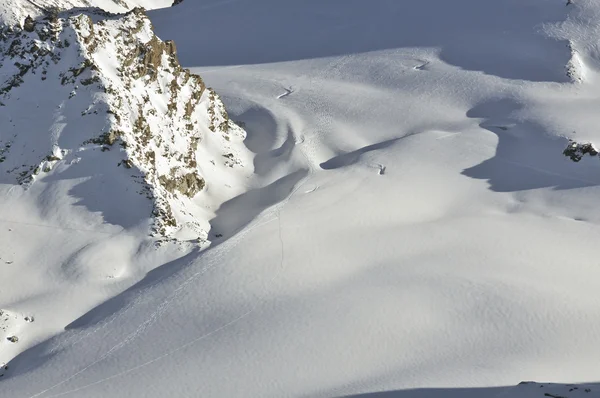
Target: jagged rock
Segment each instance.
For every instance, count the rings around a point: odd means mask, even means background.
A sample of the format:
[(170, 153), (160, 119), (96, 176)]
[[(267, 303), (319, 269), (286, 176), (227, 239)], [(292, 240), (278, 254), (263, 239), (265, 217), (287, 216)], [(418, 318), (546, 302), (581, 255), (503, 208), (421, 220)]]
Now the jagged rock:
[(175, 6), (182, 3), (184, 1), (182, 0), (174, 0), (173, 4), (171, 5), (174, 6)]
[(28, 32), (33, 32), (35, 29), (35, 22), (34, 20), (31, 16), (27, 16), (25, 20), (23, 25), (23, 29)]
[[(136, 8), (124, 14), (111, 14), (97, 9), (66, 11), (37, 19), (33, 31), (3, 29), (0, 44), (0, 54), (13, 62), (0, 64), (0, 74), (7, 77), (0, 87), (0, 105), (8, 108), (4, 115), (12, 114), (23, 105), (16, 99), (32, 92), (52, 92), (57, 112), (62, 113), (62, 109), (77, 109), (82, 118), (82, 130), (75, 135), (82, 138), (78, 146), (71, 144), (54, 152), (52, 146), (29, 152), (38, 156), (34, 161), (22, 159), (10, 148), (22, 148), (49, 140), (39, 130), (0, 119), (7, 131), (0, 138), (0, 174), (14, 177), (18, 183), (27, 186), (51, 173), (66, 167), (77, 167), (80, 158), (91, 146), (110, 155), (112, 145), (123, 153), (120, 163), (125, 168), (114, 168), (116, 172), (138, 173), (143, 177), (138, 182), (144, 185), (139, 193), (153, 200), (154, 232), (166, 236), (182, 224), (194, 221), (194, 205), (199, 215), (206, 211), (201, 206), (192, 204), (191, 199), (204, 189), (207, 182), (200, 170), (213, 169), (212, 159), (201, 158), (210, 150), (228, 154), (227, 167), (243, 167), (238, 155), (244, 150), (245, 131), (230, 121), (222, 102), (215, 92), (207, 88), (201, 78), (180, 66), (175, 42), (162, 40), (156, 36), (143, 8)], [(14, 141), (5, 142), (1, 139), (14, 136)], [(26, 91), (20, 91), (24, 82), (28, 82)], [(60, 141), (60, 133), (51, 139)], [(55, 120), (50, 118), (48, 128)], [(70, 120), (71, 127), (77, 121)]]
[(176, 190), (188, 197), (193, 197), (204, 188), (206, 182), (195, 173), (188, 173), (188, 174), (175, 178), (171, 178), (164, 176), (160, 176), (159, 180), (166, 190), (171, 193), (175, 193)]
[(13, 343), (17, 343), (19, 340), (17, 336), (10, 336), (6, 338), (8, 339), (7, 340)]
[(582, 144), (572, 141), (571, 141), (567, 147), (563, 152), (564, 155), (570, 158), (573, 162), (578, 162), (586, 155), (593, 156), (597, 156), (599, 153), (591, 143), (586, 143)]

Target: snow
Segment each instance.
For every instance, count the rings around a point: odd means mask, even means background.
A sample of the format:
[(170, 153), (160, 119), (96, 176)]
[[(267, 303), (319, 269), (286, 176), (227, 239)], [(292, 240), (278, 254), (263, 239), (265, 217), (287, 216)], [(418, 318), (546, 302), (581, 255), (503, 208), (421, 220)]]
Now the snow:
[(111, 12), (124, 12), (136, 7), (143, 7), (147, 9), (165, 8), (171, 6), (172, 0), (0, 0), (0, 23), (10, 25), (22, 25), (27, 16), (37, 17), (43, 15), (43, 12), (51, 7), (56, 7), (62, 10), (67, 10), (75, 8), (96, 7)]
[[(25, 189), (5, 176), (0, 178), (0, 281), (0, 307), (8, 316), (5, 327), (0, 318), (0, 361), (9, 364), (0, 381), (0, 394), (17, 398), (84, 397), (388, 397), (411, 398), (472, 397), (599, 397), (598, 362), (600, 355), (600, 270), (595, 252), (600, 233), (600, 159), (587, 155), (575, 163), (561, 153), (573, 142), (599, 145), (597, 108), (599, 104), (597, 33), (600, 5), (594, 0), (579, 0), (568, 6), (560, 0), (426, 0), (407, 2), (388, 0), (236, 0), (185, 0), (181, 5), (149, 12), (157, 36), (176, 42), (180, 61), (220, 94), (231, 119), (244, 127), (228, 158), (225, 135), (212, 133), (207, 126), (224, 122), (222, 107), (206, 90), (196, 111), (202, 143), (197, 150), (199, 172), (208, 186), (192, 199), (176, 200), (180, 224), (199, 222), (206, 231), (206, 245), (193, 242), (191, 228), (172, 234), (181, 240), (161, 243), (148, 235), (151, 221), (144, 203), (126, 192), (133, 176), (111, 169), (116, 151), (77, 151), (78, 139), (64, 145), (69, 129), (87, 127), (74, 117), (97, 101), (87, 90), (77, 91), (77, 107), (66, 107), (63, 120), (42, 100), (23, 97), (26, 109), (41, 106), (36, 122), (25, 112), (9, 116), (1, 107), (2, 126), (50, 126), (47, 138), (21, 139), (14, 163), (34, 147), (60, 158), (51, 172)], [(167, 87), (172, 77), (166, 69), (154, 84), (137, 81), (128, 96), (135, 105), (146, 92), (152, 107), (163, 116), (168, 104), (156, 87)], [(121, 85), (117, 62), (107, 56), (121, 45), (111, 40), (95, 57), (105, 78)], [(168, 171), (168, 152), (158, 157), (156, 169)], [(185, 147), (185, 134), (174, 135), (173, 149)], [(152, 38), (148, 25), (139, 32), (142, 42)], [(186, 87), (180, 93), (180, 105), (191, 97)], [(110, 32), (122, 22), (106, 21)], [(64, 179), (51, 178), (70, 171), (74, 175)], [(210, 109), (218, 109), (216, 120), (209, 118)], [(17, 344), (4, 339), (17, 334)], [(141, 175), (147, 165), (138, 161)]]

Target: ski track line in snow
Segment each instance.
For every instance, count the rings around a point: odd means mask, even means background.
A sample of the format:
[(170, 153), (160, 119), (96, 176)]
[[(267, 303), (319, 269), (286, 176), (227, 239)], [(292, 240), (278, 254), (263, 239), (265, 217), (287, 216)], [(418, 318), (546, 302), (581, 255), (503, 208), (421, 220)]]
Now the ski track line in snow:
[[(183, 291), (186, 287), (198, 277), (222, 262), (218, 261), (232, 249), (227, 249), (227, 245), (235, 247), (247, 233), (256, 228), (277, 219), (279, 223), (279, 237), (281, 245), (281, 256), (280, 271), (269, 281), (269, 285), (283, 273), (284, 256), (283, 241), (281, 233), (281, 212), (298, 190), (307, 182), (314, 171), (310, 162), (304, 153), (300, 151), (307, 162), (309, 173), (303, 179), (285, 199), (261, 217), (261, 219), (275, 213), (275, 217), (264, 222), (249, 226), (233, 238), (228, 240), (229, 245), (225, 244), (216, 248), (217, 252), (207, 266), (193, 275), (176, 288), (170, 296), (162, 302), (146, 321), (142, 322), (135, 331), (131, 333), (122, 341), (111, 348), (98, 359), (62, 381), (29, 397), (36, 398), (66, 383), (102, 361), (141, 335), (147, 327), (151, 325)], [(72, 390), (49, 396), (48, 398), (57, 397), (76, 392), (126, 374), (151, 364), (175, 353), (201, 340), (213, 335), (238, 322), (253, 313), (260, 305), (260, 301), (248, 311), (231, 321), (197, 338), (151, 360), (124, 371), (87, 385)], [(100, 329), (106, 327), (107, 323), (86, 336), (90, 336)], [(123, 316), (122, 312), (119, 317), (115, 317), (109, 323)], [(134, 307), (130, 306), (125, 312)]]
[[(159, 278), (150, 285), (140, 290), (136, 296), (130, 300), (128, 304), (119, 311), (114, 313), (98, 326), (87, 332), (79, 335), (79, 338), (72, 340), (65, 338), (62, 343), (58, 344), (49, 351), (49, 355), (61, 350), (66, 347), (71, 347), (80, 342), (111, 325), (115, 321), (125, 317), (130, 310), (135, 308), (138, 304), (143, 302), (142, 296), (151, 297), (151, 293), (164, 281), (176, 276), (172, 275)], [(275, 220), (275, 218), (272, 218), (248, 228), (244, 233), (247, 233), (254, 229), (267, 224)], [(213, 268), (210, 265), (205, 267), (191, 277), (194, 277), (200, 276)], [(188, 265), (193, 264), (193, 259)], [(151, 299), (149, 302), (156, 301)]]
[[(158, 305), (158, 309), (150, 315), (148, 319), (140, 324), (137, 329), (123, 340), (111, 348), (97, 360), (86, 366), (64, 380), (51, 387), (31, 396), (30, 398), (37, 397), (60, 386), (86, 371), (86, 370), (105, 359), (112, 353), (123, 347), (144, 331), (147, 327), (151, 325), (158, 316), (162, 314), (170, 302), (178, 296), (180, 291), (190, 282), (194, 279), (212, 269), (219, 262), (212, 259), (209, 264), (193, 275), (172, 292), (162, 303)], [(140, 296), (147, 295), (163, 281), (168, 278), (173, 277), (173, 274), (168, 277), (164, 277), (157, 280), (151, 287), (140, 292), (124, 310), (112, 315), (109, 321), (103, 322), (101, 325), (89, 332), (84, 334), (78, 339), (73, 342), (69, 342), (58, 345), (49, 352), (53, 353), (65, 346), (71, 346), (80, 342), (90, 337), (101, 330), (106, 328), (115, 321), (124, 317), (130, 310), (135, 308), (142, 301)], [(254, 226), (244, 231), (244, 235), (251, 230), (258, 227), (267, 224), (275, 219), (270, 219)], [(217, 254), (217, 261), (222, 257)]]
[[(64, 384), (73, 379), (107, 358), (113, 353), (119, 350), (138, 337), (164, 312), (172, 301), (176, 299), (187, 286), (194, 280), (214, 267), (222, 257), (220, 253), (216, 253), (214, 258), (209, 260), (208, 265), (206, 266), (186, 280), (173, 291), (163, 302), (158, 305), (156, 310), (143, 322), (139, 324), (137, 329), (111, 348), (100, 357), (93, 362), (76, 372), (62, 381), (38, 393), (31, 396), (30, 398), (38, 397)], [(123, 317), (127, 312), (136, 307), (139, 302), (137, 298), (143, 294), (148, 294), (147, 290), (140, 293), (133, 304), (106, 323), (87, 334), (77, 341), (76, 344), (86, 338), (90, 337), (100, 330), (106, 328), (114, 321)], [(67, 393), (62, 393), (54, 396), (59, 396)], [(160, 284), (155, 283), (154, 288)], [(161, 279), (157, 282), (160, 282), (165, 279)]]
[[(176, 276), (174, 275), (167, 275), (159, 278), (149, 285), (139, 290), (139, 292), (134, 297), (130, 299), (128, 304), (119, 311), (115, 312), (107, 318), (96, 327), (85, 333), (77, 335), (80, 337), (70, 341), (66, 335), (63, 342), (58, 344), (49, 351), (49, 355), (61, 350), (66, 347), (70, 347), (80, 342), (111, 325), (115, 321), (125, 317), (130, 310), (135, 308), (140, 303), (144, 301), (143, 296), (152, 297), (151, 293), (164, 281)], [(243, 233), (245, 234), (256, 228), (268, 224), (276, 219), (272, 218), (257, 224), (249, 226)], [(213, 268), (209, 264), (191, 277), (199, 276)], [(188, 266), (194, 263), (194, 259), (188, 263)], [(154, 300), (149, 300), (148, 302), (156, 301)], [(211, 264), (215, 262), (212, 260)]]
[[(156, 281), (140, 290), (137, 295), (130, 300), (128, 304), (119, 311), (114, 313), (98, 326), (87, 332), (79, 335), (79, 338), (72, 340), (65, 338), (63, 342), (58, 344), (49, 351), (49, 355), (61, 350), (66, 347), (70, 347), (80, 342), (111, 325), (115, 321), (125, 317), (130, 310), (135, 308), (140, 303), (144, 301), (143, 296), (148, 297), (148, 296), (152, 297), (151, 293), (164, 281), (176, 276), (173, 275), (168, 275), (157, 279)], [(245, 230), (241, 232), (244, 235), (253, 230), (269, 223), (276, 219), (272, 218), (249, 226)], [(192, 278), (200, 276), (215, 267), (214, 266), (208, 265), (192, 276)], [(188, 265), (193, 264), (194, 260), (192, 260)], [(215, 263), (214, 259), (210, 264)], [(154, 300), (149, 300), (148, 302), (156, 301)]]
[[(64, 392), (46, 397), (49, 398), (54, 398), (81, 391), (85, 389), (108, 381), (125, 375), (152, 364), (189, 347), (197, 342), (216, 334), (225, 329), (244, 319), (257, 310), (260, 306), (260, 300), (257, 304), (241, 315), (229, 322), (188, 342), (173, 349), (150, 360), (126, 370), (89, 384)], [(278, 235), (280, 243), (280, 261), (279, 272), (270, 279), (267, 284), (268, 286), (272, 283), (283, 273), (285, 256), (284, 245), (281, 230), (281, 209), (280, 209), (277, 216), (279, 227)]]

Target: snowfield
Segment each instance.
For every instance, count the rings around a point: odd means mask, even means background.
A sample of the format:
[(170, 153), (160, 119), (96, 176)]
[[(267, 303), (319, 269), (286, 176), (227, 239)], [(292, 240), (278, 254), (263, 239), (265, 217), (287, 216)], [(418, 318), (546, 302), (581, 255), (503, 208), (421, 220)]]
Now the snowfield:
[[(77, 145), (92, 135), (90, 119), (75, 117), (96, 99), (83, 89), (67, 106), (72, 155), (81, 150), (85, 165), (55, 159), (52, 168), (22, 185), (11, 173), (0, 175), (0, 366), (0, 396), (15, 398), (86, 397), (171, 397), (560, 398), (600, 397), (600, 266), (596, 252), (600, 234), (600, 160), (593, 144), (600, 145), (600, 50), (600, 2), (579, 0), (568, 6), (561, 0), (186, 0), (180, 5), (125, 0), (128, 6), (145, 5), (157, 37), (175, 42), (179, 61), (218, 93), (228, 110), (227, 120), (216, 95), (199, 99), (193, 133), (176, 133), (168, 123), (181, 117), (193, 91), (180, 91), (175, 114), (164, 113), (169, 96), (153, 95), (145, 104), (159, 113), (151, 124), (153, 138), (174, 136), (173, 148), (187, 148), (196, 131), (201, 137), (195, 154), (206, 188), (187, 199), (165, 193), (137, 152), (126, 148), (133, 171), (116, 166), (119, 149), (91, 151)], [(38, 159), (28, 149), (53, 153), (47, 137), (63, 139), (56, 97), (42, 92), (45, 86), (38, 82), (36, 88), (2, 99), (8, 106), (0, 107), (0, 156), (18, 167), (21, 159)], [(165, 237), (151, 236), (153, 201), (130, 192), (143, 177), (157, 199), (173, 202), (178, 225)], [(100, 74), (115, 82), (128, 77), (108, 61), (108, 51), (96, 56)], [(137, 82), (136, 90), (120, 90), (136, 110), (145, 92), (159, 86)], [(235, 135), (209, 129), (216, 102), (219, 123), (230, 119)], [(16, 4), (27, 13), (30, 2), (2, 0), (3, 19)], [(159, 145), (160, 167), (178, 161)], [(4, 154), (2, 145), (13, 135), (20, 145)], [(109, 17), (108, 26), (119, 32), (120, 17)], [(97, 116), (93, 123), (116, 123), (112, 118)], [(121, 139), (138, 143), (134, 129)], [(6, 58), (0, 72), (14, 68)], [(91, 6), (113, 7), (98, 0)]]

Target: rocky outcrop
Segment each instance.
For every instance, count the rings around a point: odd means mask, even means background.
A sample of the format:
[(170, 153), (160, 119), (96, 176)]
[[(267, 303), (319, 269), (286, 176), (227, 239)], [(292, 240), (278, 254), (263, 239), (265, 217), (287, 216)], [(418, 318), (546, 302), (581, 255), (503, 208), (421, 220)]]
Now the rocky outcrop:
[[(208, 185), (201, 170), (218, 166), (213, 159), (202, 158), (201, 153), (215, 152), (215, 158), (222, 159), (220, 167), (239, 168), (244, 164), (239, 158), (245, 132), (230, 120), (221, 100), (213, 90), (206, 87), (202, 79), (179, 64), (176, 45), (171, 41), (163, 41), (155, 35), (143, 8), (136, 8), (124, 14), (113, 14), (96, 9), (86, 11), (50, 13), (36, 19), (29, 17), (19, 26), (0, 28), (0, 52), (5, 60), (0, 67), (0, 75), (9, 77), (0, 83), (0, 105), (6, 109), (5, 115), (14, 114), (21, 105), (19, 97), (32, 93), (53, 93), (50, 99), (44, 99), (46, 106), (53, 106), (58, 112), (48, 121), (47, 132), (36, 131), (9, 118), (3, 122), (15, 132), (12, 138), (4, 141), (0, 135), (0, 174), (12, 175), (18, 183), (27, 186), (51, 174), (58, 167), (77, 167), (74, 159), (84, 156), (87, 150), (95, 148), (122, 156), (117, 165), (137, 171), (142, 175), (144, 188), (140, 191), (154, 202), (154, 232), (158, 235), (169, 235), (185, 222), (193, 222), (194, 212), (190, 201)], [(52, 124), (67, 117), (74, 123), (72, 114), (76, 108), (81, 120), (80, 140), (61, 139), (62, 123)], [(46, 149), (18, 153), (13, 148), (24, 148), (34, 141), (40, 145), (47, 141)], [(22, 157), (27, 153), (33, 161)]]
[(205, 187), (205, 181), (195, 173), (190, 173), (178, 177), (160, 176), (159, 180), (162, 185), (169, 193), (173, 194), (177, 192), (189, 197), (193, 197)]
[(32, 17), (31, 16), (27, 16), (25, 20), (23, 25), (23, 29), (27, 32), (33, 32), (35, 28), (35, 23)]
[(577, 162), (581, 161), (584, 156), (587, 155), (594, 157), (599, 154), (598, 150), (590, 143), (578, 143), (574, 141), (570, 141), (569, 145), (567, 147), (563, 152), (563, 154), (571, 159), (572, 161)]

